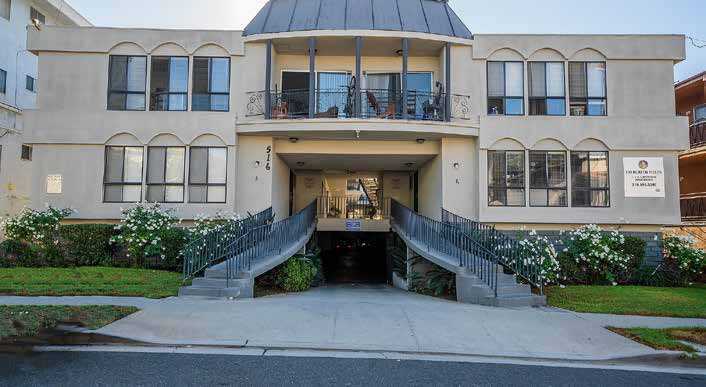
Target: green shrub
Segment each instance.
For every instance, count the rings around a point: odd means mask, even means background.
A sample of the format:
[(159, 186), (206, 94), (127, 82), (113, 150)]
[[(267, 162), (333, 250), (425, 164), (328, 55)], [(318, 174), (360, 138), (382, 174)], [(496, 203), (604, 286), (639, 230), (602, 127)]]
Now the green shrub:
[(626, 238), (617, 231), (607, 232), (596, 225), (587, 225), (568, 232), (562, 243), (565, 247), (558, 257), (562, 272), (562, 277), (568, 281), (584, 284), (610, 284), (617, 285), (624, 273), (628, 272), (632, 259), (623, 252)]
[(59, 231), (61, 239), (61, 249), (66, 262), (73, 266), (88, 266), (111, 265), (114, 247), (110, 242), (115, 233), (114, 226), (107, 224), (78, 224), (74, 225), (61, 225)]
[(35, 267), (42, 266), (39, 252), (28, 243), (18, 241), (9, 239), (0, 243), (0, 267), (4, 268), (25, 267)]
[(166, 259), (166, 248), (164, 241), (169, 231), (175, 226), (176, 222), (171, 210), (165, 210), (158, 204), (150, 204), (140, 203), (131, 208), (122, 211), (121, 223), (115, 228), (120, 232), (111, 241), (125, 247), (129, 257), (142, 266), (146, 260)]
[(680, 270), (684, 277), (688, 281), (693, 281), (700, 277), (706, 270), (706, 251), (696, 248), (694, 239), (686, 236), (669, 236), (664, 239), (665, 259), (665, 263), (673, 265)]
[(618, 247), (619, 251), (630, 259), (625, 270), (621, 273), (619, 273), (618, 282), (623, 283), (629, 283), (635, 275), (643, 266), (645, 261), (646, 243), (644, 239), (632, 236), (626, 236), (623, 244)]
[(59, 226), (62, 220), (74, 212), (70, 209), (59, 209), (49, 206), (42, 211), (26, 208), (15, 216), (4, 219), (0, 225), (5, 234), (8, 239), (28, 244), (38, 253), (37, 260), (32, 262), (25, 262), (24, 265), (40, 266), (44, 265), (53, 266), (66, 266), (59, 246), (60, 244)]
[(189, 239), (189, 230), (179, 227), (175, 227), (165, 231), (162, 237), (162, 243), (164, 247), (164, 252), (162, 260), (156, 268), (172, 271), (181, 271), (183, 264), (183, 255), (181, 253)]
[(317, 271), (316, 268), (311, 260), (301, 255), (298, 255), (291, 258), (283, 264), (281, 269), (279, 272), (278, 285), (284, 290), (288, 292), (302, 292), (308, 290), (311, 286)]

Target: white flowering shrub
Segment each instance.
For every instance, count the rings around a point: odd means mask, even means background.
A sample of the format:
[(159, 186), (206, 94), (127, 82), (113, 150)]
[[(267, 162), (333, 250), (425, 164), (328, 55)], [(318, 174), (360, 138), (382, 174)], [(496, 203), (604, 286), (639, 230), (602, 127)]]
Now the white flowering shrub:
[(696, 241), (692, 238), (688, 236), (681, 236), (673, 235), (665, 238), (663, 242), (665, 253), (665, 259), (672, 260), (682, 274), (689, 280), (701, 276), (706, 270), (706, 251), (696, 248), (695, 245)]
[(0, 224), (0, 226), (8, 239), (34, 244), (41, 248), (45, 249), (59, 244), (59, 228), (61, 221), (72, 214), (74, 210), (68, 209), (58, 209), (47, 205), (47, 208), (43, 211), (26, 208), (16, 216), (4, 219)]
[[(526, 267), (533, 267), (539, 278), (537, 279), (544, 285), (558, 283), (561, 273), (561, 269), (557, 252), (553, 244), (546, 236), (540, 236), (533, 230), (525, 237), (519, 239), (519, 255), (523, 261), (520, 263)], [(509, 262), (513, 265), (517, 262)]]
[(233, 224), (241, 220), (240, 216), (236, 214), (231, 214), (222, 212), (218, 212), (215, 216), (199, 215), (194, 219), (194, 225), (188, 229), (190, 239), (194, 240), (203, 237), (216, 230), (225, 229), (229, 228)]
[(170, 210), (165, 210), (158, 204), (147, 204), (141, 203), (131, 208), (122, 210), (121, 223), (114, 228), (120, 233), (111, 239), (111, 242), (123, 245), (127, 250), (128, 256), (137, 259), (143, 259), (149, 257), (160, 257), (166, 260), (167, 247), (164, 240), (171, 235), (176, 226), (177, 221)]
[(596, 283), (607, 282), (616, 285), (623, 274), (630, 271), (634, 258), (627, 254), (623, 250), (626, 240), (622, 234), (617, 231), (605, 231), (596, 225), (587, 225), (578, 229), (570, 231), (566, 234), (563, 243), (565, 247), (560, 255), (563, 275), (573, 281), (585, 283)]

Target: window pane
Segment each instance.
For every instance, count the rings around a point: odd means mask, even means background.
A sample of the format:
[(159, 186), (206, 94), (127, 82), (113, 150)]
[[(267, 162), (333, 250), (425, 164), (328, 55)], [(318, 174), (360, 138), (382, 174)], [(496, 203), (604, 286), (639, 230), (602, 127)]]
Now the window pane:
[(208, 183), (207, 174), (208, 148), (190, 148), (190, 183), (197, 184), (204, 184)]
[(118, 183), (122, 182), (123, 162), (123, 147), (108, 147), (106, 150), (106, 161), (105, 182), (110, 183)]
[(122, 202), (122, 197), (123, 187), (119, 185), (109, 185), (105, 186), (104, 193), (104, 202)]
[(608, 170), (608, 166), (607, 153), (603, 152), (591, 152), (590, 157), (591, 187), (596, 188), (605, 188), (609, 187)]
[(7, 76), (7, 72), (4, 70), (0, 70), (0, 93), (6, 93)]
[(226, 187), (222, 186), (208, 186), (208, 202), (215, 203), (221, 203), (226, 202)]
[(123, 202), (141, 202), (141, 186), (137, 185), (130, 185), (128, 186), (123, 186)]
[(590, 191), (586, 190), (574, 190), (572, 193), (572, 205), (575, 207), (589, 207), (591, 204), (591, 196)]
[(205, 203), (207, 200), (207, 186), (189, 186), (189, 201), (195, 203)]
[(488, 200), (489, 206), (505, 206), (507, 202), (507, 190), (503, 189), (489, 189), (489, 196)]
[(202, 93), (209, 93), (209, 64), (210, 62), (208, 58), (194, 58), (193, 79), (193, 94)]
[(561, 188), (566, 187), (566, 158), (564, 153), (555, 152), (551, 152), (547, 154), (547, 160), (548, 186), (554, 188)]
[(215, 111), (229, 111), (229, 95), (211, 95), (210, 104), (210, 110)]
[(10, 20), (11, 2), (11, 0), (0, 0), (0, 17), (1, 17), (7, 20)]
[(529, 159), (530, 167), (530, 187), (534, 187), (541, 188), (547, 186), (547, 179), (546, 158), (547, 156), (545, 152), (530, 152)]
[(125, 147), (124, 174), (124, 182), (135, 183), (142, 183), (142, 169), (143, 153), (143, 149), (138, 147)]
[(491, 97), (504, 96), (505, 82), (505, 78), (504, 71), (503, 62), (488, 62), (488, 96)]
[(564, 207), (568, 205), (567, 190), (548, 190), (548, 205), (552, 207)]
[(525, 191), (521, 189), (507, 189), (507, 206), (525, 206)]
[(592, 191), (591, 194), (591, 206), (596, 207), (609, 207), (610, 204), (609, 199), (609, 193), (608, 191), (604, 191), (600, 190), (602, 191)]
[(146, 201), (152, 203), (160, 203), (165, 201), (165, 186), (149, 186), (147, 189), (147, 194)]
[(224, 148), (210, 148), (208, 156), (208, 184), (225, 184), (226, 180), (227, 150)]
[(550, 98), (546, 100), (546, 114), (551, 115), (566, 115), (565, 104), (565, 99), (556, 99)]
[(589, 172), (589, 160), (588, 153), (584, 152), (575, 152), (571, 154), (572, 162), (571, 160), (572, 168), (572, 186), (576, 188), (586, 187), (590, 187)]
[(505, 152), (488, 151), (488, 182), (489, 186), (494, 187), (499, 187), (506, 186), (505, 161)]
[(587, 96), (586, 92), (587, 84), (585, 69), (585, 63), (581, 62), (570, 62), (569, 65), (569, 81), (570, 97), (575, 98), (586, 98)]
[(165, 181), (169, 184), (183, 184), (184, 179), (185, 148), (167, 148), (166, 155), (166, 172)]
[(505, 114), (510, 115), (520, 115), (524, 114), (523, 103), (523, 99), (511, 98), (505, 98)]
[(544, 189), (530, 189), (530, 206), (548, 206), (548, 190)]
[(547, 63), (546, 67), (547, 79), (547, 96), (554, 97), (565, 97), (565, 86), (564, 63), (559, 63), (553, 62), (551, 63)]
[(166, 148), (157, 148), (150, 147), (148, 150), (148, 161), (147, 184), (163, 184), (165, 180), (164, 172), (166, 155)]
[(505, 62), (506, 88), (506, 96), (520, 97), (524, 95), (524, 78), (523, 63), (519, 62)]
[(588, 112), (587, 114), (591, 116), (601, 116), (606, 115), (606, 101), (604, 100), (589, 100), (588, 103)]
[(606, 70), (605, 63), (587, 63), (587, 75), (588, 95), (589, 99), (591, 97), (604, 98), (606, 95), (605, 84), (606, 86)]
[(128, 57), (128, 74), (127, 81), (128, 91), (139, 92), (143, 92), (147, 89), (145, 88), (146, 78), (146, 57)]
[(126, 108), (127, 95), (123, 93), (117, 93), (113, 92), (115, 93), (110, 93), (108, 100), (108, 109), (113, 110), (122, 110)]
[(230, 60), (226, 58), (212, 58), (211, 63), (212, 68), (211, 71), (211, 87), (210, 91), (214, 93), (225, 93), (229, 91), (229, 66)]
[(145, 110), (146, 102), (146, 98), (144, 94), (128, 94), (126, 98), (127, 98), (126, 103), (126, 110)]
[(211, 110), (210, 95), (206, 94), (193, 94), (192, 101), (192, 111), (207, 111)]
[(184, 202), (184, 186), (167, 186), (165, 193), (165, 202), (172, 203)]
[(524, 152), (507, 152), (506, 156), (507, 160), (507, 185), (510, 187), (525, 187), (525, 180), (524, 173), (525, 167), (524, 156)]
[(110, 90), (118, 90), (123, 91), (127, 90), (127, 64), (128, 58), (123, 56), (110, 56)]
[(151, 93), (163, 93), (169, 91), (169, 58), (163, 57), (161, 58), (157, 57), (153, 57), (151, 63), (151, 81), (150, 85), (151, 89)]
[(169, 92), (179, 92), (186, 93), (188, 88), (188, 58), (183, 58), (179, 57), (177, 58), (171, 58), (170, 70), (169, 79)]
[(183, 111), (187, 110), (187, 94), (173, 94), (169, 96), (168, 102), (169, 104), (169, 110), (174, 111)]
[(503, 99), (501, 98), (490, 98), (488, 101), (488, 114), (491, 115), (497, 115), (502, 114), (504, 113), (503, 104)]
[(528, 62), (528, 73), (530, 92), (530, 97), (545, 97), (547, 94), (547, 81), (546, 76), (548, 69), (545, 70), (545, 63), (541, 62)]
[(702, 105), (704, 106), (700, 106), (695, 109), (694, 121), (697, 122), (704, 120), (706, 120), (706, 105)]

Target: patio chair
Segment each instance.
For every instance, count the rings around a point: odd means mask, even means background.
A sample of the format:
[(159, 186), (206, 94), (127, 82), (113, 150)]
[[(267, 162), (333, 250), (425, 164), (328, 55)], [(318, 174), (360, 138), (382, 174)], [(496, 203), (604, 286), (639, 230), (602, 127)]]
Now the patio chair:
[(443, 101), (444, 91), (443, 86), (441, 82), (436, 82), (436, 90), (433, 101), (430, 103), (429, 101), (425, 101), (423, 106), (424, 114), (425, 119), (438, 119), (442, 116), (443, 106)]
[(377, 99), (373, 92), (369, 91), (366, 91), (366, 94), (369, 104), (374, 111), (377, 118), (394, 118), (396, 109), (394, 103), (389, 103), (385, 112), (383, 112)]

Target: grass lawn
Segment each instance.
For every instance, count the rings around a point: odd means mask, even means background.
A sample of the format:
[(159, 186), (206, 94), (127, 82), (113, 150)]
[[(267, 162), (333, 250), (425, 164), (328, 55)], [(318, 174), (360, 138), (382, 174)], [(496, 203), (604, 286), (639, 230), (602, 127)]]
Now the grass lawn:
[(681, 328), (659, 329), (637, 328), (626, 329), (618, 328), (608, 328), (612, 331), (653, 348), (661, 350), (672, 350), (690, 352), (696, 352), (695, 348), (677, 341), (681, 340), (699, 344), (706, 345), (706, 328)]
[(155, 298), (162, 298), (177, 295), (178, 289), (182, 283), (181, 275), (177, 273), (152, 270), (99, 267), (83, 267), (81, 268), (22, 268), (0, 269), (0, 295), (37, 296), (129, 296)]
[(565, 288), (553, 287), (547, 289), (547, 294), (549, 305), (578, 312), (652, 316), (677, 317), (706, 318), (706, 285), (697, 285), (689, 288), (666, 288), (635, 286), (569, 286)]
[(0, 306), (0, 338), (36, 336), (42, 329), (55, 327), (61, 323), (67, 323), (78, 324), (89, 329), (97, 329), (123, 318), (139, 310), (133, 307), (103, 306), (21, 306)]

